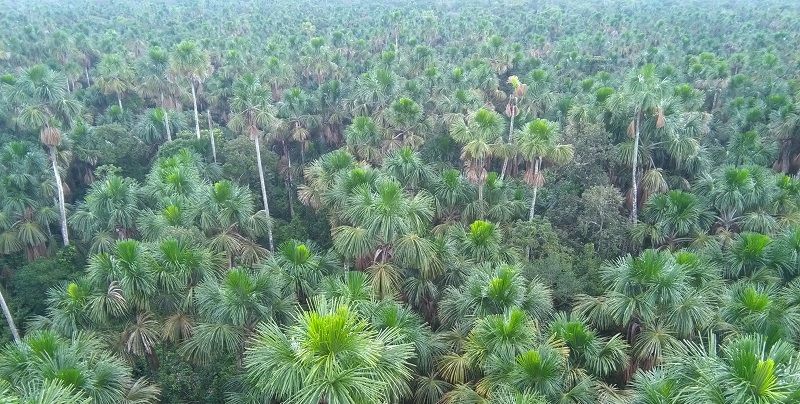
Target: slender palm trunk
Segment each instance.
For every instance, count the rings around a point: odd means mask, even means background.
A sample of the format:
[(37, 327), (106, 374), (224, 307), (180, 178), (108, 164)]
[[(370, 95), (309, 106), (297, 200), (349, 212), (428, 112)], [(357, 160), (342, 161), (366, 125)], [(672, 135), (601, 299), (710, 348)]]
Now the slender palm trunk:
[(640, 117), (641, 113), (637, 109), (634, 124), (634, 143), (633, 150), (632, 173), (632, 206), (630, 214), (630, 221), (634, 223), (638, 222), (638, 186), (637, 182), (638, 156), (638, 152), (640, 137)]
[(213, 159), (214, 163), (217, 163), (217, 156), (215, 142), (215, 138), (214, 134), (212, 130), (212, 121), (211, 117), (210, 110), (207, 109), (208, 130), (211, 143)]
[[(481, 208), (482, 213), (483, 211), (484, 189), (485, 183), (485, 179), (486, 178), (482, 179), (478, 178), (478, 198)], [(477, 160), (477, 166), (482, 170), (486, 162), (481, 158)], [(483, 171), (479, 171), (480, 174)], [(483, 216), (481, 213), (481, 217)]]
[(169, 114), (166, 105), (165, 105), (163, 92), (160, 93), (161, 105), (164, 112), (164, 124), (168, 141), (172, 141), (170, 124), (169, 121)]
[(121, 96), (119, 92), (117, 92), (116, 95), (117, 95), (118, 105), (120, 109), (121, 112), (123, 109), (121, 101)]
[(196, 130), (196, 135), (197, 139), (201, 139), (200, 132), (199, 121), (199, 117), (197, 103), (196, 93), (194, 81), (191, 81), (191, 87), (193, 100), (194, 114), (194, 118)]
[[(513, 143), (513, 138), (514, 138), (513, 134), (514, 126), (514, 117), (512, 116), (510, 120), (508, 143), (511, 144)], [(509, 160), (508, 156), (504, 158), (504, 161), (502, 166), (500, 179), (503, 180), (505, 176)]]
[(292, 172), (292, 168), (291, 157), (287, 146), (285, 140), (282, 140), (282, 144), (285, 155), (287, 159), (288, 169), (287, 168), (288, 180), (287, 188), (290, 192), (287, 192), (290, 219), (294, 216), (293, 201), (293, 193), (294, 195)]
[(271, 216), (270, 215), (268, 200), (265, 184), (264, 174), (260, 150), (260, 144), (259, 137), (255, 135), (254, 141), (256, 152), (259, 175), (261, 190), (265, 213), (268, 219), (267, 226), (269, 245), (270, 251), (274, 251)]
[(301, 158), (301, 167), (304, 166), (305, 166), (305, 158), (304, 151), (305, 147), (303, 143), (302, 142), (300, 146)]
[(149, 366), (151, 370), (157, 371), (159, 369), (160, 365), (160, 361), (157, 354), (155, 350), (153, 350), (147, 353), (146, 354), (146, 359)]
[(18, 343), (21, 341), (18, 331), (16, 327), (11, 313), (7, 305), (4, 297), (1, 290), (0, 293), (0, 305), (7, 322), (10, 329), (15, 342)]
[(88, 67), (87, 65), (85, 68), (86, 81), (87, 83), (87, 89), (91, 84)]
[(69, 245), (69, 241), (65, 205), (65, 200), (63, 186), (57, 164), (57, 157), (55, 147), (50, 147), (50, 156), (54, 175), (56, 183), (60, 217), (61, 227), (61, 232), (64, 246)]
[[(537, 199), (539, 186), (534, 184), (533, 191), (533, 195), (531, 204), (529, 212), (529, 221), (533, 221), (534, 216), (535, 212), (535, 207)], [(534, 166), (534, 181), (538, 180), (538, 176), (542, 159), (538, 156)]]

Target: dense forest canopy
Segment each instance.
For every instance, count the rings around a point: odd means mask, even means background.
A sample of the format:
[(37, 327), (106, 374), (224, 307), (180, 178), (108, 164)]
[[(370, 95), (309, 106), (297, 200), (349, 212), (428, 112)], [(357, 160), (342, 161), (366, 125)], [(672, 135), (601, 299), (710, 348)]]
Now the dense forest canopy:
[(428, 1), (43, 1), (0, 3), (0, 297), (5, 321), (0, 329), (0, 403), (492, 403), (800, 403), (800, 13), (800, 3), (788, 0)]

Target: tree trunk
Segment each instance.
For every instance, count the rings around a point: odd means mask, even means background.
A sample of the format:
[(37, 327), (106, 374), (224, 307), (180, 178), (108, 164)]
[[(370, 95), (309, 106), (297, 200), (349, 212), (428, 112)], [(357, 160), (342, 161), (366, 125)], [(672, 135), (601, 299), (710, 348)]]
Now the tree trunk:
[(301, 167), (305, 166), (305, 160), (304, 149), (305, 147), (303, 143), (301, 141), (300, 145), (301, 161)]
[(159, 369), (160, 365), (160, 361), (154, 349), (149, 352), (146, 353), (146, 359), (151, 370), (156, 371)]
[(50, 147), (50, 156), (57, 189), (61, 228), (61, 232), (64, 246), (69, 245), (69, 240), (66, 215), (64, 191), (57, 164), (57, 157), (55, 147)]
[(262, 197), (264, 206), (264, 210), (268, 220), (267, 225), (268, 236), (269, 244), (270, 251), (274, 251), (272, 228), (272, 225), (267, 196), (265, 184), (264, 174), (260, 150), (260, 144), (259, 137), (255, 135), (254, 141), (256, 152), (257, 160), (260, 182)]
[(210, 110), (207, 109), (208, 130), (211, 143), (213, 159), (214, 163), (217, 163), (217, 156), (215, 142), (215, 137), (212, 130), (212, 121), (211, 117)]
[(4, 297), (1, 290), (0, 292), (0, 306), (2, 306), (2, 310), (3, 312), (15, 342), (19, 344), (21, 340), (18, 331), (16, 327), (11, 313), (7, 305)]
[(287, 191), (290, 220), (294, 215), (293, 202), (293, 196), (294, 192), (293, 185), (292, 170), (291, 157), (287, 146), (285, 140), (282, 140), (282, 144), (285, 157), (286, 155), (288, 168), (287, 167), (288, 181), (287, 188), (289, 191), (288, 193)]
[[(481, 213), (481, 218), (483, 218), (483, 210), (484, 188), (486, 179), (478, 177), (477, 186), (478, 184), (478, 200), (480, 205)], [(483, 169), (485, 165), (485, 162), (482, 158), (477, 160), (477, 167), (480, 169), (479, 174), (481, 174)]]
[[(510, 144), (514, 141), (513, 140), (514, 118), (513, 115), (510, 120), (509, 136), (508, 139), (509, 144)], [(509, 160), (509, 158), (505, 157), (504, 161), (502, 166), (500, 179), (503, 180), (505, 176)]]
[(196, 93), (194, 81), (191, 81), (191, 86), (193, 101), (194, 113), (194, 117), (196, 130), (196, 134), (197, 140), (201, 138), (200, 134), (199, 121), (199, 117), (198, 113)]
[(637, 179), (638, 157), (638, 152), (640, 137), (640, 117), (641, 113), (637, 109), (634, 124), (634, 133), (635, 131), (633, 151), (632, 174), (632, 205), (630, 215), (630, 221), (634, 223), (638, 222), (638, 188)]
[(121, 97), (119, 92), (117, 92), (116, 95), (117, 95), (118, 105), (120, 109), (120, 111), (123, 111), (123, 109), (121, 101)]
[(87, 84), (87, 88), (91, 85), (89, 73), (88, 66), (85, 67), (85, 72)]
[[(535, 212), (535, 207), (537, 199), (538, 193), (538, 186), (534, 184), (533, 191), (533, 195), (531, 204), (529, 212), (529, 221), (533, 221), (534, 216)], [(540, 168), (542, 158), (538, 156), (536, 162), (534, 166), (534, 182), (538, 176)]]
[(169, 123), (169, 114), (166, 105), (165, 105), (163, 92), (160, 93), (161, 104), (164, 114), (165, 127), (167, 138), (168, 141), (172, 141), (170, 124)]

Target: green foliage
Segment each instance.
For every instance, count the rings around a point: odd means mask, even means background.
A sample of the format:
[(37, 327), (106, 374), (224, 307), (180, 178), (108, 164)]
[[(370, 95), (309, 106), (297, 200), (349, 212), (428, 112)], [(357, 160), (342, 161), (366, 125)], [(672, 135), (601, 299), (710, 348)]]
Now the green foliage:
[(504, 2), (342, 1), (216, 2), (98, 2), (75, 0), (69, 3), (21, 2), (0, 5), (0, 263), (3, 296), (24, 340), (0, 351), (0, 402), (148, 402), (315, 403), (484, 403), (797, 402), (800, 325), (800, 82), (797, 78), (800, 7), (787, 0), (704, 2), (613, 1), (603, 6), (579, 1)]
[(61, 283), (75, 278), (83, 272), (83, 259), (74, 247), (67, 247), (58, 251), (55, 257), (49, 258), (44, 258), (28, 263), (13, 271), (9, 284), (8, 290), (11, 296), (13, 311), (16, 318), (25, 319), (38, 315), (45, 315), (48, 303), (41, 297), (43, 292)]

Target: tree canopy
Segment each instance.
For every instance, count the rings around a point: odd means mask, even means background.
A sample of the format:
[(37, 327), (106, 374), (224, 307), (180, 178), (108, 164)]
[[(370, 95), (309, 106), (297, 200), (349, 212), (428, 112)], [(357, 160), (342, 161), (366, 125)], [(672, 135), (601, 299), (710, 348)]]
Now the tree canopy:
[(788, 0), (584, 1), (577, 0), (189, 1), (46, 1), (0, 3), (0, 302), (6, 326), (0, 328), (0, 402), (5, 403), (475, 403), (800, 403), (800, 75), (800, 3)]

